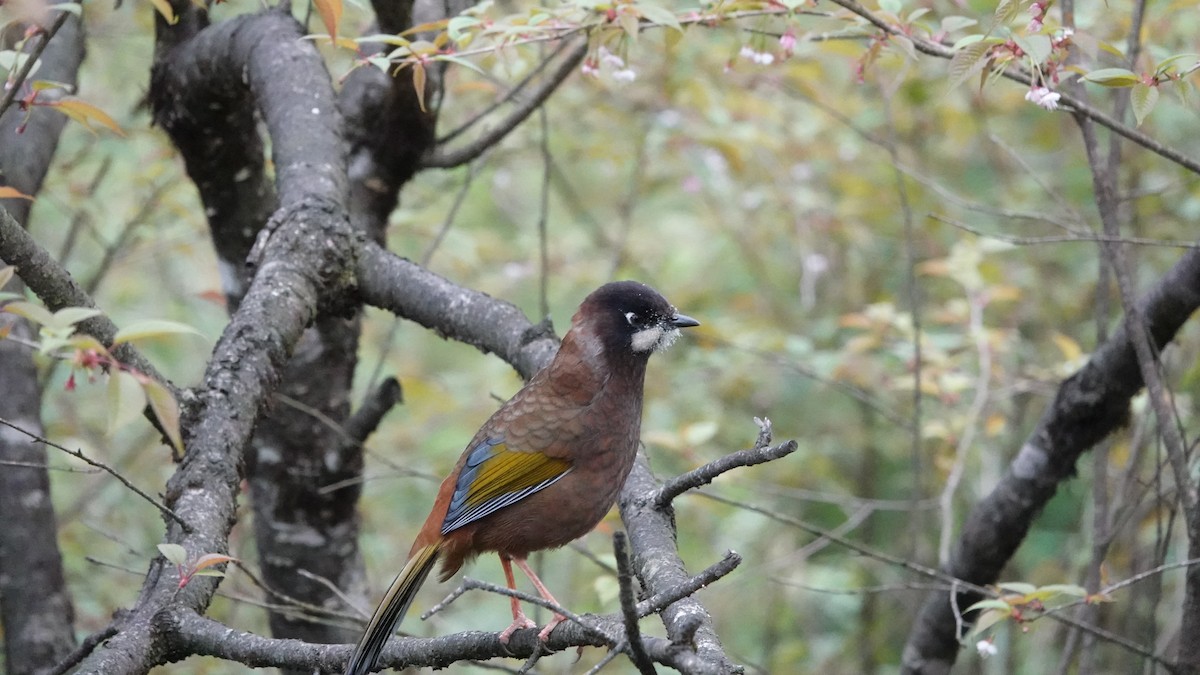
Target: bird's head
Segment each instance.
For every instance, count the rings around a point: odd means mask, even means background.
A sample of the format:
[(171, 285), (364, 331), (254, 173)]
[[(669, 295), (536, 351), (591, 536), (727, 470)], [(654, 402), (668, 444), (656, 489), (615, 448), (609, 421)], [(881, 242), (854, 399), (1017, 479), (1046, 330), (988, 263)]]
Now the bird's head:
[(573, 328), (586, 325), (599, 340), (608, 356), (625, 356), (647, 358), (651, 353), (665, 349), (679, 337), (679, 329), (699, 325), (698, 321), (680, 313), (660, 294), (650, 287), (636, 281), (619, 281), (603, 285), (585, 299), (573, 321)]

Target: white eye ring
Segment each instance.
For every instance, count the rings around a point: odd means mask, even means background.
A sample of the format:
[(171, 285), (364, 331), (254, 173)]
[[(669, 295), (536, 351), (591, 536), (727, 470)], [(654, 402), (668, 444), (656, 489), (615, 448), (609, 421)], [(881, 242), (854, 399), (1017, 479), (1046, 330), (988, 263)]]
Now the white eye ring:
[(635, 322), (638, 318), (638, 313), (630, 311), (632, 312), (626, 312), (624, 315), (627, 321), (631, 326), (636, 325)]

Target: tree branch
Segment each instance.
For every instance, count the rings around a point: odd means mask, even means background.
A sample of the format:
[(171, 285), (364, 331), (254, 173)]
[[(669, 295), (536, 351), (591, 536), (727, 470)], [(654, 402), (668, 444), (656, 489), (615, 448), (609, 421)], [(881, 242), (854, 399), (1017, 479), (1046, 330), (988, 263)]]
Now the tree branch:
[[(1127, 420), (1130, 400), (1144, 385), (1126, 326), (1120, 328), (1094, 352), (1086, 365), (1062, 383), (1054, 400), (995, 488), (971, 509), (945, 572), (976, 585), (992, 584), (1024, 539), (1036, 515), (1053, 496), (1060, 485), (1074, 476), (1077, 459)], [(1200, 250), (1190, 249), (1136, 304), (1156, 348), (1162, 350), (1200, 304)], [(946, 594), (936, 593), (927, 598), (910, 633), (903, 655), (903, 673), (935, 674), (948, 673), (959, 648), (957, 626)], [(957, 593), (957, 605), (965, 608), (983, 596), (971, 591)]]

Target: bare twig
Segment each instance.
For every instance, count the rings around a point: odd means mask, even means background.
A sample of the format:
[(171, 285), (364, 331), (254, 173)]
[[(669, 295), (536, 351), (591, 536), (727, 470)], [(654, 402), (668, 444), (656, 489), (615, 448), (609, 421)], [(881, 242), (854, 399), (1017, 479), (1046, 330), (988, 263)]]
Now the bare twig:
[(563, 59), (556, 70), (550, 75), (540, 88), (527, 98), (521, 101), (510, 114), (493, 128), (465, 146), (452, 152), (436, 151), (424, 159), (421, 165), (425, 168), (451, 168), (473, 160), (493, 146), (519, 125), (535, 110), (539, 109), (544, 101), (564, 82), (586, 55), (588, 47), (588, 40), (581, 40)]
[(642, 643), (637, 611), (635, 603), (633, 586), (634, 582), (627, 537), (623, 532), (615, 532), (613, 538), (614, 552), (617, 563), (620, 601), (630, 659), (642, 675), (652, 675), (656, 672), (652, 662)]
[(967, 301), (969, 312), (969, 333), (974, 337), (977, 354), (978, 371), (976, 375), (976, 390), (955, 449), (954, 461), (940, 497), (939, 503), (942, 522), (939, 535), (938, 560), (943, 567), (949, 562), (954, 526), (953, 498), (965, 470), (967, 454), (973, 443), (977, 425), (986, 408), (991, 377), (992, 361), (991, 349), (983, 322), (985, 301), (984, 294), (978, 289), (967, 289)]
[(420, 617), (424, 620), (444, 609), (471, 590), (481, 590), (517, 599), (524, 602), (542, 607), (563, 616), (582, 627), (587, 632), (611, 645), (615, 644), (618, 640), (595, 627), (581, 616), (566, 609), (539, 596), (533, 595), (517, 590), (468, 577), (464, 577), (460, 585), (456, 588), (443, 600), (424, 612)]
[(1020, 237), (1002, 233), (985, 231), (951, 218), (930, 212), (929, 218), (976, 235), (1018, 245), (1042, 245), (1052, 243), (1117, 243), (1133, 245), (1191, 249), (1200, 247), (1200, 243), (1192, 241), (1119, 236), (1113, 237), (1106, 234), (1074, 234), (1050, 236)]
[(735, 552), (729, 550), (722, 559), (677, 586), (654, 595), (638, 603), (637, 608), (638, 615), (643, 617), (660, 611), (664, 608), (682, 598), (687, 597), (727, 575), (739, 566), (742, 560), (741, 556)]
[(101, 643), (118, 632), (117, 626), (111, 624), (88, 636), (66, 656), (52, 667), (39, 675), (61, 675), (68, 672), (77, 665)]
[(152, 505), (164, 515), (177, 522), (186, 531), (191, 532), (191, 526), (173, 511), (139, 488), (117, 471), (103, 463), (89, 458), (81, 450), (72, 450), (14, 424), (4, 418), (0, 418), (0, 423), (24, 435), (37, 442), (59, 450), (111, 475), (133, 492)]
[(711, 483), (717, 476), (737, 468), (756, 465), (781, 458), (795, 451), (798, 446), (793, 439), (774, 446), (770, 446), (772, 435), (770, 419), (754, 419), (761, 429), (758, 438), (753, 448), (732, 453), (665, 482), (653, 499), (653, 503), (660, 508), (667, 506), (678, 496), (684, 492)]
[[(59, 15), (55, 21), (45, 32), (41, 41), (31, 50), (27, 54), (20, 70), (6, 82), (6, 91), (0, 102), (0, 115), (4, 114), (11, 106), (16, 96), (50, 41), (72, 15), (69, 11), (59, 10)], [(47, 9), (54, 10), (52, 6)]]

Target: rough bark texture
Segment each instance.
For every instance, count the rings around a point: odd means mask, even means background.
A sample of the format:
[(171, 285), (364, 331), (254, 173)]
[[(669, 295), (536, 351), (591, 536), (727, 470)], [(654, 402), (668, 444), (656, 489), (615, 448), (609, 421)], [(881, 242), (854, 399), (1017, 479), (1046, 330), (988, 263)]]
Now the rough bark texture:
[[(350, 385), (356, 361), (358, 320), (324, 315), (301, 338), (284, 373), (277, 397), (258, 429), (246, 463), (262, 577), (268, 586), (311, 606), (342, 610), (344, 601), (322, 579), (352, 598), (364, 599), (366, 587), (358, 548), (357, 487), (325, 493), (320, 487), (357, 475), (361, 470), (361, 446), (344, 442), (341, 425), (348, 415)], [(245, 259), (277, 200), (264, 172), (263, 144), (256, 125), (258, 107), (271, 107), (261, 115), (278, 118), (293, 114), (322, 116), (339, 125), (340, 119), (327, 100), (306, 110), (309, 101), (301, 89), (285, 98), (264, 100), (233, 86), (219, 70), (231, 67), (205, 46), (206, 33), (226, 31), (224, 27), (177, 31), (160, 25), (160, 48), (152, 93), (158, 117), (178, 147), (202, 196), (220, 263), (229, 307), (236, 309), (251, 275)], [(353, 631), (309, 618), (304, 612), (270, 611), (272, 634), (315, 642), (345, 642), (353, 640)], [(294, 40), (294, 28), (279, 35), (263, 32), (241, 39), (258, 43), (264, 56), (272, 42)], [(306, 163), (326, 160), (315, 148), (293, 148)], [(260, 64), (286, 78), (290, 72), (283, 60)], [(340, 161), (341, 143), (337, 137), (333, 152)], [(192, 107), (209, 98), (200, 115)]]
[[(1024, 538), (1038, 513), (1053, 496), (1058, 486), (1073, 477), (1078, 458), (1127, 421), (1130, 400), (1144, 386), (1138, 364), (1124, 325), (1096, 350), (1085, 366), (1061, 384), (1056, 397), (995, 488), (971, 510), (946, 570), (952, 576), (979, 585), (993, 584)], [(903, 673), (938, 675), (949, 673), (959, 649), (954, 608), (966, 608), (981, 598), (976, 593), (962, 592), (955, 599), (945, 592), (934, 592), (925, 601), (910, 634), (903, 654)], [(1190, 315), (1200, 306), (1200, 251), (1192, 248), (1138, 303), (1154, 343), (1160, 350), (1167, 345)], [(964, 628), (970, 627), (971, 617), (966, 617)]]
[[(417, 169), (433, 141), (433, 116), (420, 112), (408, 77), (390, 81), (368, 68), (347, 83), (337, 101), (321, 59), (292, 17), (277, 8), (210, 26), (204, 12), (185, 0), (172, 0), (179, 23), (160, 23), (149, 99), (157, 122), (178, 145), (207, 211), (233, 315), (211, 355), (203, 383), (189, 392), (170, 387), (181, 403), (185, 453), (162, 498), (172, 517), (166, 519), (165, 541), (183, 546), (190, 558), (226, 551), (244, 468), (251, 482), (263, 575), (268, 583), (315, 605), (342, 605), (326, 585), (298, 574), (302, 568), (353, 596), (363, 587), (357, 545), (356, 486), (322, 495), (320, 487), (361, 473), (361, 441), (400, 393), (395, 381), (386, 382), (364, 410), (350, 417), (346, 395), (353, 370), (359, 303), (374, 303), (442, 334), (499, 354), (527, 378), (552, 357), (558, 343), (548, 323), (533, 325), (517, 308), (434, 275), (380, 247), (400, 187)], [(309, 644), (355, 636), (279, 613), (271, 618), (276, 634), (301, 635), (307, 642), (241, 636), (203, 617), (219, 581), (197, 576), (180, 588), (175, 566), (152, 560), (138, 599), (78, 651), (78, 673), (136, 673), (198, 653), (305, 671), (338, 669), (349, 647)], [(9, 219), (0, 218), (0, 251), (29, 271), (25, 279), (50, 309), (94, 304), (64, 269)], [(646, 637), (644, 649), (656, 661), (690, 672), (726, 672), (732, 668), (704, 621), (671, 621), (673, 641)], [(536, 652), (532, 636), (505, 647), (494, 634), (472, 634), (397, 645), (403, 662), (447, 665), (458, 660)], [(699, 607), (679, 600), (737, 566), (733, 555), (718, 574), (664, 588), (649, 567), (675, 556), (670, 515), (643, 526), (633, 546), (654, 545), (638, 573), (658, 592), (655, 607)], [(390, 31), (461, 10), (460, 4), (421, 0), (414, 6), (380, 3), (380, 24)], [(622, 619), (606, 617), (587, 629), (572, 625), (556, 632), (561, 645), (619, 645)], [(155, 379), (163, 380), (136, 350), (124, 344), (113, 350), (117, 358)], [(80, 323), (80, 329), (108, 344), (116, 329), (102, 316)], [(275, 184), (265, 178), (259, 124), (269, 135)], [(661, 510), (636, 508), (636, 519)], [(347, 168), (347, 148), (355, 167)]]
[[(75, 645), (72, 603), (66, 587), (61, 556), (57, 543), (57, 525), (51, 498), (46, 448), (8, 427), (0, 431), (0, 529), (0, 616), (7, 672), (11, 675), (30, 673), (63, 657)], [(26, 194), (36, 195), (40, 190), (67, 118), (47, 109), (36, 110), (20, 135), (16, 129), (25, 122), (23, 112), (13, 107), (0, 120), (0, 184), (12, 186)], [(41, 436), (41, 392), (30, 348), (12, 340), (0, 340), (0, 382), (4, 383), (0, 401), (0, 417), (21, 428)], [(69, 17), (41, 55), (40, 77), (74, 85), (84, 55), (82, 26), (77, 18)], [(26, 321), (10, 314), (0, 314), (0, 331), (10, 328), (12, 336), (29, 341), (36, 337), (36, 332)], [(31, 202), (19, 198), (0, 201), (18, 223), (28, 224)], [(18, 292), (24, 287), (17, 277), (4, 290)]]

